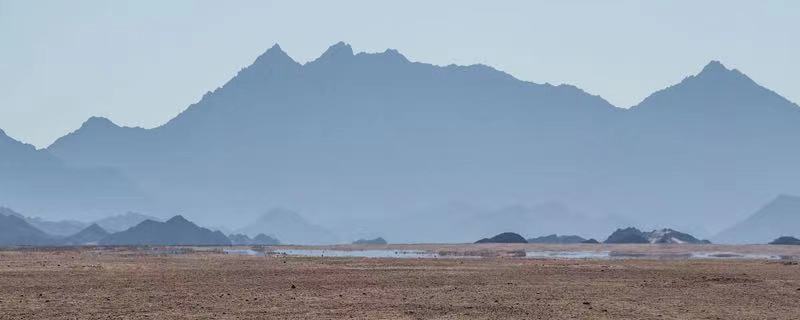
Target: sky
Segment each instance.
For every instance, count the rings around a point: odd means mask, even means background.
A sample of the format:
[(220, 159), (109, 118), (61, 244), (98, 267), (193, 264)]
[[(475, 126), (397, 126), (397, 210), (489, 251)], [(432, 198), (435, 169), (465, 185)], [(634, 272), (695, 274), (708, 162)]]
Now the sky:
[(90, 116), (104, 116), (121, 125), (151, 128), (163, 124), (210, 91), (222, 85), (276, 42), (296, 60), (303, 63), (316, 58), (329, 46), (341, 40), (350, 44), (356, 52), (381, 52), (388, 48), (397, 49), (411, 60), (441, 65), (481, 63), (492, 66), (525, 81), (575, 85), (620, 107), (634, 106), (648, 95), (696, 73), (711, 60), (719, 60), (729, 67), (741, 70), (756, 81), (795, 102), (800, 102), (800, 62), (800, 0), (744, 1), (481, 1), (459, 0), (421, 1), (216, 1), (154, 0), (132, 1), (52, 1), (0, 0), (0, 128), (12, 137), (41, 148), (78, 127)]

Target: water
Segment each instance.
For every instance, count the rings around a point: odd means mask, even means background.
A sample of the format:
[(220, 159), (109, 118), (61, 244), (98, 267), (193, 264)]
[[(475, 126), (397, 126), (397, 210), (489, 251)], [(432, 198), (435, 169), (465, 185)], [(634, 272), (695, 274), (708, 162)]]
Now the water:
[(264, 256), (266, 255), (262, 252), (257, 251), (250, 249), (226, 249), (224, 250), (225, 254), (239, 255), (252, 256)]
[(675, 260), (688, 259), (743, 259), (766, 260), (772, 260), (793, 259), (793, 257), (763, 254), (750, 254), (726, 252), (699, 252), (677, 253), (655, 253), (633, 252), (605, 251), (527, 251), (525, 257), (535, 259), (588, 259), (595, 260), (618, 259), (671, 259)]
[(439, 258), (439, 254), (418, 250), (330, 250), (308, 249), (281, 249), (275, 250), (272, 253), (292, 256), (309, 257), (350, 257), (373, 258)]
[(589, 251), (527, 251), (525, 256), (526, 258), (541, 259), (610, 259), (611, 257), (610, 252), (606, 251), (599, 252)]

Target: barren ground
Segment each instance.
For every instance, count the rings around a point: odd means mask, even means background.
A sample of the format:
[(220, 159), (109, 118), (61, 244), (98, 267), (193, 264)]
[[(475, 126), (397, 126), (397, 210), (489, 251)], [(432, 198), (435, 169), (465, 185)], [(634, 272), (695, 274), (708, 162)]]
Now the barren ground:
[[(181, 254), (154, 254), (149, 250), (84, 248), (80, 249), (0, 250), (0, 319), (416, 319), (797, 319), (800, 315), (800, 266), (797, 261), (650, 259), (613, 260), (539, 260), (509, 257), (503, 254), (479, 259), (463, 258), (427, 259), (317, 258), (229, 255), (214, 250)], [(467, 252), (503, 252), (512, 246), (441, 246), (448, 250)], [(628, 247), (635, 251), (646, 247)]]

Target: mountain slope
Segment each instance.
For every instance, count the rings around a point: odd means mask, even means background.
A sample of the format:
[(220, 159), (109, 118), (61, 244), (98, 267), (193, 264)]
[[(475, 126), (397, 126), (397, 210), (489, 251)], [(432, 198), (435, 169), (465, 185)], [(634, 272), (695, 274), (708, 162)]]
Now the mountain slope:
[(50, 245), (56, 242), (48, 235), (32, 226), (19, 217), (14, 215), (10, 215), (0, 214), (0, 245)]
[(98, 244), (99, 241), (109, 236), (109, 233), (98, 225), (96, 224), (92, 224), (79, 232), (68, 237), (59, 242), (62, 244), (67, 245), (91, 245)]
[(749, 217), (729, 228), (724, 230), (714, 237), (715, 242), (730, 243), (763, 244), (782, 236), (800, 235), (800, 197), (787, 195), (781, 195), (776, 198), (760, 209)]
[(273, 209), (262, 215), (255, 221), (243, 228), (241, 228), (238, 232), (251, 235), (266, 234), (272, 235), (283, 243), (288, 244), (333, 244), (338, 242), (338, 238), (328, 230), (320, 226), (311, 223), (297, 213), (293, 211), (282, 209)]

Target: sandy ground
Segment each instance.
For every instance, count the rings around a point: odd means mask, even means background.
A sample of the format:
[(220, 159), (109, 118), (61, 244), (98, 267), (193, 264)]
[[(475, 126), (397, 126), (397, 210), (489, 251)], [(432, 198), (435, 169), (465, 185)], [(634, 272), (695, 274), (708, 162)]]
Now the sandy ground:
[[(181, 254), (155, 254), (147, 250), (86, 248), (82, 249), (0, 250), (0, 319), (596, 319), (797, 319), (800, 315), (800, 266), (797, 261), (649, 259), (612, 260), (538, 260), (508, 257), (504, 254), (478, 259), (451, 258), (441, 259), (316, 258), (227, 255), (214, 250)], [(512, 251), (520, 249), (512, 246), (428, 246), (434, 250), (467, 252)], [(780, 251), (791, 253), (799, 249), (776, 247)], [(628, 250), (648, 250), (644, 247), (624, 247)], [(668, 251), (680, 251), (672, 247), (658, 247)]]

